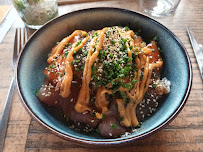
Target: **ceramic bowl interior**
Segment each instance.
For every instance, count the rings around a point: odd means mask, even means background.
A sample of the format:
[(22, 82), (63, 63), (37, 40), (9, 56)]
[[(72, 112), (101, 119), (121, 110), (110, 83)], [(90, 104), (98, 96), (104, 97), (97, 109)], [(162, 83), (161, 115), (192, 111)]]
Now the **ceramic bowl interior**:
[[(191, 87), (192, 74), (190, 60), (186, 51), (183, 45), (175, 35), (164, 26), (152, 19), (132, 11), (114, 8), (95, 8), (91, 9), (82, 10), (63, 15), (51, 21), (35, 33), (29, 40), (25, 46), (20, 56), (17, 69), (17, 82), (22, 102), (27, 111), (39, 122), (44, 126), (61, 137), (88, 146), (100, 146), (117, 145), (131, 142), (148, 135), (160, 129), (173, 119), (182, 108), (188, 97)], [(87, 135), (71, 129), (65, 124), (61, 113), (56, 111), (56, 110), (41, 103), (35, 95), (35, 91), (40, 89), (40, 88), (43, 83), (44, 76), (43, 71), (47, 64), (46, 60), (53, 46), (55, 46), (56, 42), (60, 41), (77, 29), (85, 30), (87, 31), (101, 29), (107, 26), (116, 26), (114, 25), (123, 26), (127, 26), (131, 29), (138, 32), (141, 31), (140, 34), (143, 39), (148, 42), (156, 35), (159, 39), (158, 44), (162, 51), (162, 55), (164, 62), (162, 77), (167, 77), (171, 82), (171, 93), (162, 99), (162, 103), (158, 108), (154, 114), (143, 122), (142, 127), (132, 134), (126, 137), (113, 139), (104, 139), (94, 133)]]

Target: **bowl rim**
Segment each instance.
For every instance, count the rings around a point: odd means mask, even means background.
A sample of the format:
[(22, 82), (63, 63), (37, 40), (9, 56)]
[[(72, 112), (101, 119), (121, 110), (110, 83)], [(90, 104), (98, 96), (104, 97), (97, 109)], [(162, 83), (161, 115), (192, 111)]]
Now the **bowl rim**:
[[(30, 115), (32, 117), (41, 125), (48, 129), (49, 130), (54, 134), (62, 138), (86, 147), (98, 147), (119, 146), (128, 144), (145, 137), (151, 135), (164, 127), (169, 123), (177, 116), (184, 106), (189, 96), (191, 90), (192, 84), (192, 80), (193, 76), (192, 71), (192, 65), (187, 51), (183, 44), (175, 34), (162, 24), (155, 20), (143, 14), (134, 11), (121, 8), (111, 7), (93, 7), (95, 8), (90, 8), (77, 10), (72, 12), (66, 13), (54, 19), (53, 19), (47, 23), (41, 28), (35, 31), (25, 44), (19, 56), (17, 63), (16, 78), (18, 94), (19, 94), (21, 101), (24, 107)], [(21, 56), (24, 51), (24, 49), (31, 41), (36, 36), (38, 32), (42, 31), (52, 23), (59, 19), (66, 17), (67, 15), (74, 14), (82, 12), (89, 11), (104, 10), (104, 9), (108, 11), (110, 10), (119, 11), (126, 13), (135, 14), (139, 16), (143, 17), (154, 22), (160, 26), (165, 30), (171, 34), (179, 44), (187, 62), (188, 76), (188, 81), (186, 90), (182, 99), (179, 105), (175, 110), (170, 116), (169, 118), (159, 125), (151, 130), (147, 132), (137, 136), (124, 139), (119, 139), (115, 141), (95, 141), (77, 138), (78, 137), (73, 137), (60, 132), (51, 127), (40, 119), (37, 115), (36, 116), (29, 107), (23, 96), (23, 92), (21, 90), (19, 79), (19, 67)]]

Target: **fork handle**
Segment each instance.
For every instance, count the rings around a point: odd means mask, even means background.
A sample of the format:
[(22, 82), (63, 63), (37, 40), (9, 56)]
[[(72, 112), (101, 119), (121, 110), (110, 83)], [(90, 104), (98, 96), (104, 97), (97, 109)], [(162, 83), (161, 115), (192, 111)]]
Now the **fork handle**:
[(0, 122), (0, 152), (2, 152), (4, 147), (4, 143), (7, 130), (8, 121), (10, 112), (11, 105), (13, 96), (13, 94), (15, 86), (15, 76), (13, 76), (9, 89), (9, 90), (5, 104), (2, 114)]

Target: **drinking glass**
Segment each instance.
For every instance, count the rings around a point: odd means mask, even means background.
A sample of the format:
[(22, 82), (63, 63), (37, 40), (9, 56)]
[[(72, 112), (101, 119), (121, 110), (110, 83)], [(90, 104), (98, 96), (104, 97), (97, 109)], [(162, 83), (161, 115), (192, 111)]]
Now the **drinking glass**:
[(58, 7), (57, 0), (12, 0), (12, 2), (18, 13), (21, 18), (27, 27), (31, 28), (32, 29), (38, 29), (44, 25), (45, 23), (54, 18), (58, 16)]
[(151, 15), (152, 16), (159, 17), (168, 16), (172, 14), (177, 8), (181, 0), (139, 0), (139, 5), (144, 11), (145, 12)]

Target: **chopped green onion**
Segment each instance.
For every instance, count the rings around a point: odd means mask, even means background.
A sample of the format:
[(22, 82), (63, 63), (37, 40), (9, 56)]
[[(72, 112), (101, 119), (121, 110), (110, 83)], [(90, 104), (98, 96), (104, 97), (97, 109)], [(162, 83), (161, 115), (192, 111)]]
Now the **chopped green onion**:
[(82, 50), (82, 48), (79, 48), (78, 51), (81, 52)]
[(124, 74), (120, 74), (119, 76), (120, 78), (124, 78), (126, 76)]
[(69, 52), (67, 51), (65, 52), (64, 53), (65, 58), (66, 58)]
[(132, 85), (135, 85), (137, 82), (137, 80), (132, 80)]
[(102, 119), (102, 120), (105, 119), (106, 115), (103, 114)]
[(115, 40), (111, 40), (111, 43), (114, 44), (117, 42)]
[(155, 88), (156, 88), (156, 84), (153, 84), (152, 87)]
[(127, 42), (127, 40), (123, 38), (122, 39), (123, 44)]
[(126, 31), (130, 30), (130, 28), (126, 26), (125, 29)]
[(134, 59), (132, 58), (130, 58), (129, 57), (128, 62), (130, 62)]
[(74, 50), (73, 55), (77, 54), (76, 50), (75, 52)]
[(83, 70), (84, 70), (84, 65), (82, 65), (80, 69)]
[(158, 41), (158, 37), (156, 36), (152, 39), (157, 42)]
[(80, 45), (82, 41), (80, 41), (76, 43), (76, 46), (79, 46)]
[(117, 124), (112, 124), (112, 128), (115, 129), (117, 128)]

